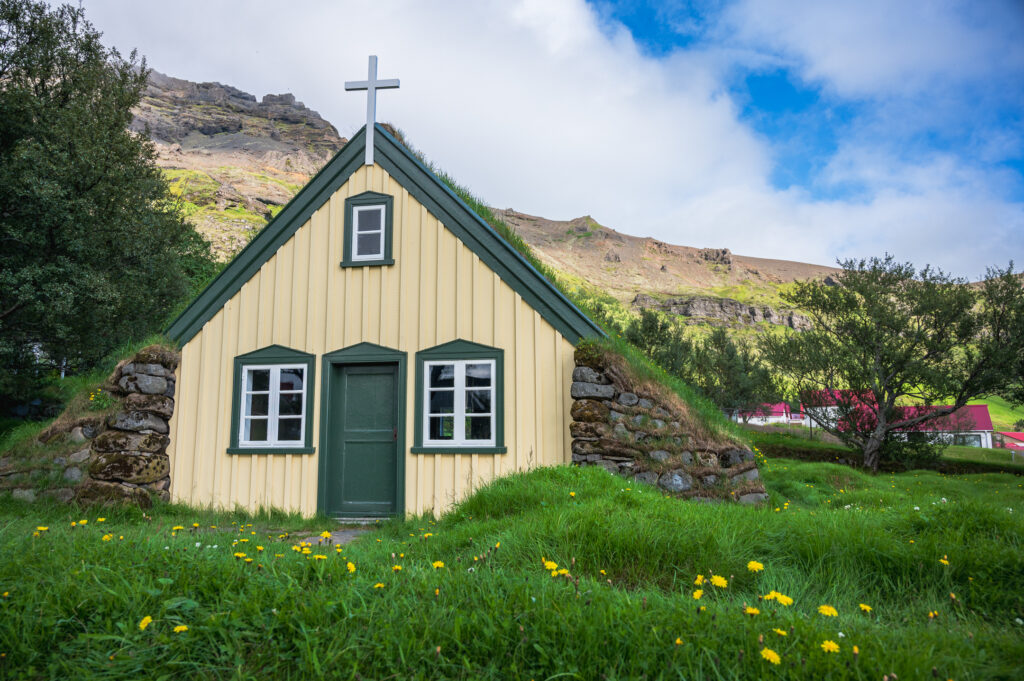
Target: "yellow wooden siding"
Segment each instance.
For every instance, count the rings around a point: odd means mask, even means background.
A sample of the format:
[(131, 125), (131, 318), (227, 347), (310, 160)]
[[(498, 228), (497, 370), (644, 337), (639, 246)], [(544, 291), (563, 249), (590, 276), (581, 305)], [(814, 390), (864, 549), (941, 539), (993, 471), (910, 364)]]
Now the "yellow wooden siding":
[[(409, 513), (442, 512), (482, 482), (519, 469), (569, 462), (569, 390), (573, 361), (573, 346), (379, 166), (359, 169), (183, 348), (177, 383), (177, 408), (171, 424), (171, 494), (174, 501), (203, 506), (258, 508), (267, 506), (313, 514), (317, 507), (322, 355), (365, 341), (407, 352), (406, 445), (411, 448), (414, 434), (415, 352), (460, 338), (505, 349), (505, 444), (509, 451), (505, 455), (405, 454), (405, 509)], [(275, 343), (316, 355), (315, 399), (311, 415), (316, 454), (228, 455), (234, 357)], [(394, 195), (393, 266), (341, 268), (345, 198), (370, 190)]]

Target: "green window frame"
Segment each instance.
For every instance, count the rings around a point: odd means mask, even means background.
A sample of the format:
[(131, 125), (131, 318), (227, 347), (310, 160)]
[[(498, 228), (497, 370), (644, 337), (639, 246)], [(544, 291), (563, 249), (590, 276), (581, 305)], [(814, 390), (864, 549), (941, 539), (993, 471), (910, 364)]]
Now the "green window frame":
[[(315, 387), (315, 355), (278, 345), (271, 345), (234, 358), (230, 442), (227, 454), (311, 454), (316, 451), (312, 443), (313, 410)], [(302, 419), (305, 424), (301, 427), (302, 439), (299, 445), (290, 443), (259, 446), (241, 440), (242, 420), (247, 417), (243, 414), (243, 395), (246, 385), (246, 370), (270, 369), (272, 376), (289, 367), (303, 369), (303, 403)], [(281, 395), (280, 386), (267, 388), (268, 402), (268, 432), (271, 416), (277, 416), (277, 406), (272, 399)]]
[[(507, 452), (504, 436), (505, 389), (504, 382), (504, 350), (460, 339), (415, 353), (416, 354), (414, 432), (412, 454), (503, 454)], [(427, 395), (428, 384), (426, 373), (429, 366), (446, 361), (459, 364), (475, 361), (493, 361), (494, 371), (491, 395), (491, 412), (493, 416), (493, 444), (488, 446), (470, 443), (457, 445), (439, 444), (428, 440), (425, 430), (428, 424), (425, 409), (428, 402)], [(471, 418), (465, 411), (458, 414), (453, 413), (454, 419)], [(462, 390), (469, 391), (469, 387), (463, 385)]]
[[(345, 199), (343, 259), (340, 264), (344, 267), (385, 266), (394, 264), (393, 253), (393, 196), (376, 192), (368, 191)], [(384, 212), (379, 224), (379, 228), (365, 233), (367, 235), (381, 233), (380, 249), (369, 256), (356, 254), (357, 225), (362, 215), (369, 215), (379, 209)]]

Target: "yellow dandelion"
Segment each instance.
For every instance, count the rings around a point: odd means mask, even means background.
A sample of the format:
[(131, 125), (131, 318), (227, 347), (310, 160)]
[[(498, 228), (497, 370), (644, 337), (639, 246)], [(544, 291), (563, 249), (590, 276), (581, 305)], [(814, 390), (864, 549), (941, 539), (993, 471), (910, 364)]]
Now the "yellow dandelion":
[(331, 537), (331, 533), (329, 531), (325, 531), (320, 534), (320, 538), (321, 537), (326, 539)]
[(793, 604), (794, 600), (790, 597), (782, 594), (777, 594), (775, 600), (780, 604), (787, 607)]
[(743, 612), (748, 615), (753, 616), (760, 614), (760, 610), (754, 607), (746, 606)]
[(246, 554), (242, 552), (237, 552), (233, 554), (235, 558), (239, 558), (239, 559), (247, 557), (246, 556)]
[(556, 571), (558, 568), (558, 564), (553, 561), (545, 560), (543, 564), (546, 571)]
[(379, 582), (375, 584), (373, 588), (376, 589), (380, 589), (384, 588), (385, 584)]
[(859, 607), (863, 612), (871, 612), (873, 608), (869, 605), (860, 602)]
[(313, 559), (316, 560), (326, 560), (326, 556), (317, 554), (319, 555), (317, 555), (313, 556)]
[(260, 552), (264, 551), (264, 547), (262, 546), (257, 545), (256, 548), (258, 552)]
[(422, 535), (425, 538), (429, 538), (433, 536), (433, 533), (428, 532)]
[(403, 569), (401, 565), (394, 565), (392, 569), (395, 572), (401, 571)]
[(48, 526), (39, 526), (35, 529), (40, 532), (45, 532), (49, 530)]
[(855, 656), (859, 655), (859, 647), (855, 645), (853, 647), (853, 653)]
[(432, 563), (432, 565), (434, 569), (440, 569), (445, 567), (445, 566), (444, 562), (440, 561), (436, 561)]
[(77, 522), (79, 522), (79, 525), (85, 525), (89, 522), (88, 521), (87, 519), (83, 519)]
[(102, 536), (102, 541), (106, 541), (104, 542), (110, 541), (113, 539), (113, 535), (109, 534), (106, 534)]
[(764, 570), (764, 566), (761, 562), (755, 561), (750, 561), (747, 565), (747, 569), (752, 572), (758, 572)]
[(829, 653), (834, 653), (839, 652), (840, 648), (838, 644), (833, 641), (829, 640), (825, 640), (820, 646), (824, 652)]
[(942, 564), (947, 566), (950, 564), (947, 555), (945, 555), (938, 561)]
[(144, 631), (150, 624), (153, 620), (151, 616), (147, 615), (142, 618), (139, 623), (138, 627), (140, 631)]
[(349, 573), (353, 573), (356, 571), (356, 567), (353, 562), (349, 561), (348, 563), (347, 561), (346, 567)]
[(176, 532), (179, 531), (184, 530), (184, 527), (179, 525), (172, 527), (172, 532)]
[(575, 492), (570, 492), (569, 495), (572, 499), (573, 498), (576, 496)]
[(681, 637), (677, 637), (677, 638), (675, 641), (675, 645), (682, 645), (683, 643)]
[(831, 617), (836, 617), (838, 614), (837, 610), (833, 607), (829, 605), (822, 605), (818, 607), (818, 612), (823, 615)]
[(772, 664), (776, 665), (780, 664), (781, 660), (780, 655), (776, 652), (768, 648), (761, 649), (761, 657), (766, 660)]
[(772, 629), (777, 635), (782, 636), (784, 637), (788, 635), (788, 632), (782, 629), (776, 628)]
[(189, 629), (187, 625), (178, 625), (173, 628), (173, 632), (176, 633), (180, 633), (187, 632)]
[(606, 575), (606, 571), (603, 569), (602, 569), (599, 571), (601, 575)]
[(724, 577), (717, 575), (712, 575), (711, 580), (711, 584), (716, 587), (722, 588), (726, 588), (728, 585), (728, 581)]
[(699, 600), (702, 598), (703, 594), (704, 593), (702, 589), (696, 589), (692, 594), (693, 599), (695, 600)]
[(699, 586), (701, 586), (705, 581), (705, 579), (703, 575), (698, 575), (694, 581), (694, 585)]
[(101, 517), (96, 519), (96, 522), (101, 523), (106, 521), (106, 518)]
[(193, 528), (198, 528), (200, 527), (199, 523), (195, 522), (191, 524)]

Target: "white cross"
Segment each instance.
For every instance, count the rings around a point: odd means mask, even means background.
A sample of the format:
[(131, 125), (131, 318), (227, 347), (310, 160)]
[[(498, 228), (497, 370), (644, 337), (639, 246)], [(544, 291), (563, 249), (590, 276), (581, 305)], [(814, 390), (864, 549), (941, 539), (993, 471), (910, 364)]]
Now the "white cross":
[(365, 157), (365, 165), (373, 165), (374, 132), (376, 101), (376, 89), (394, 89), (399, 88), (399, 79), (377, 80), (377, 56), (369, 56), (368, 77), (366, 81), (353, 81), (345, 82), (345, 91), (362, 90), (367, 90), (367, 111)]

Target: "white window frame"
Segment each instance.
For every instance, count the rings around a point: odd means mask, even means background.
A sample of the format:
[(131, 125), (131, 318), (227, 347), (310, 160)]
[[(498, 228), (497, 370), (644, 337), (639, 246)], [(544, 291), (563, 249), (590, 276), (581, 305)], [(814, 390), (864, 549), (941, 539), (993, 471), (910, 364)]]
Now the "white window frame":
[[(445, 448), (495, 446), (497, 425), (496, 413), (497, 405), (497, 368), (495, 359), (471, 359), (469, 360), (441, 360), (425, 361), (423, 365), (423, 384), (424, 388), (423, 401), (423, 446)], [(454, 365), (454, 402), (452, 414), (430, 414), (430, 370), (433, 366)], [(491, 394), (490, 413), (466, 414), (466, 390), (489, 390)], [(466, 366), (471, 364), (485, 364), (490, 367), (491, 383), (489, 387), (467, 387), (465, 383)], [(454, 422), (453, 438), (449, 440), (436, 440), (430, 438), (430, 416), (453, 416)], [(472, 440), (466, 438), (465, 423), (467, 416), (476, 418), (489, 417), (491, 422), (491, 438)]]
[[(353, 206), (353, 223), (351, 231), (351, 261), (375, 261), (383, 259), (385, 251), (386, 205), (372, 205), (368, 206)], [(358, 238), (359, 234), (379, 234), (379, 251), (373, 253), (365, 254), (359, 252), (358, 245)], [(380, 226), (378, 230), (365, 231), (359, 232), (360, 214), (368, 212), (380, 212)]]
[[(241, 377), (238, 434), (238, 447), (255, 448), (305, 447), (306, 427), (306, 399), (309, 380), (307, 364), (252, 364), (241, 366)], [(278, 440), (279, 411), (281, 391), (280, 386), (280, 372), (289, 369), (302, 370), (302, 391), (284, 391), (284, 394), (300, 394), (301, 398), (300, 436), (298, 440)], [(250, 370), (270, 370), (268, 398), (267, 433), (268, 440), (246, 440), (245, 435), (246, 420), (255, 418), (262, 419), (262, 416), (253, 416), (247, 412), (247, 396), (250, 392), (248, 383)], [(294, 419), (294, 415), (285, 415), (285, 418)]]

